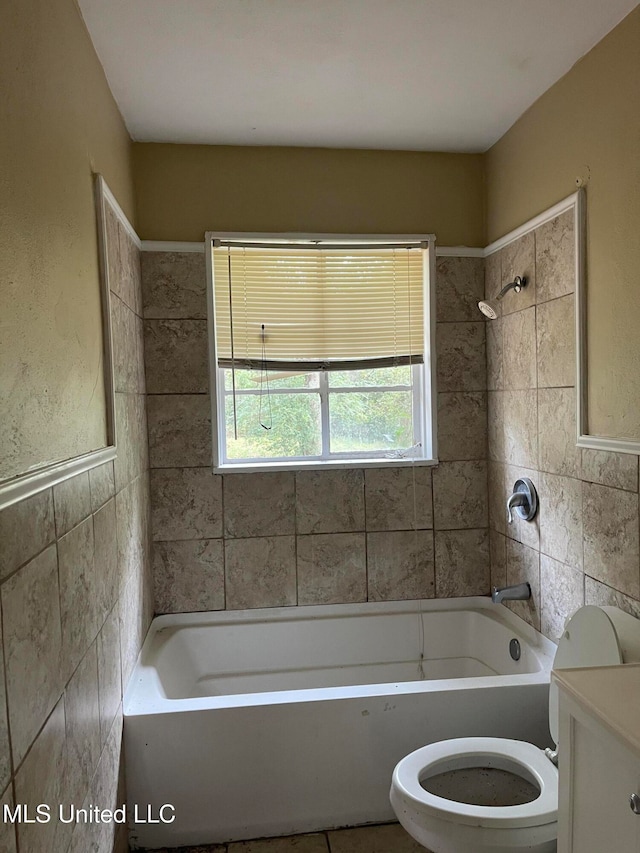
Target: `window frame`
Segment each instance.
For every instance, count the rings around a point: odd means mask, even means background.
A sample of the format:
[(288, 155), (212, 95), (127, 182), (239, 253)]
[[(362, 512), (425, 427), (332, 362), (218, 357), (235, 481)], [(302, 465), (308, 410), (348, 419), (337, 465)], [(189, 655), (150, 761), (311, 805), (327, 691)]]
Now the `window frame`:
[[(435, 286), (436, 264), (435, 236), (430, 234), (396, 235), (359, 235), (222, 232), (205, 233), (205, 251), (208, 313), (207, 320), (213, 462), (213, 472), (217, 474), (296, 470), (314, 470), (422, 466), (437, 466), (435, 327)], [(421, 243), (425, 251), (423, 257), (424, 270), (423, 309), (424, 361), (422, 365), (414, 365), (413, 424), (417, 427), (423, 450), (423, 456), (410, 455), (400, 458), (373, 456), (367, 452), (332, 453), (330, 457), (293, 457), (266, 459), (230, 460), (225, 459), (226, 440), (225, 411), (224, 400), (227, 395), (222, 377), (223, 369), (217, 365), (213, 267), (213, 246), (216, 241), (222, 241), (291, 244), (317, 242), (370, 245)], [(351, 390), (374, 391), (376, 386), (366, 386)], [(320, 385), (324, 381), (328, 382), (327, 375), (320, 372)], [(323, 424), (323, 455), (325, 448), (324, 439), (325, 429)], [(310, 388), (307, 393), (323, 393)]]

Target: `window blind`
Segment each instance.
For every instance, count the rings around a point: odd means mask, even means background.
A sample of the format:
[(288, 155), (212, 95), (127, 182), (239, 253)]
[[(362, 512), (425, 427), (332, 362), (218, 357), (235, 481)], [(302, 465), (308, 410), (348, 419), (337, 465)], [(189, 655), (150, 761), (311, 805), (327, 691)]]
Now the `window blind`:
[(382, 366), (422, 362), (424, 345), (423, 312), (423, 249), (419, 247), (383, 248), (311, 247), (215, 246), (213, 250), (213, 262), (217, 357), (219, 366), (259, 368), (320, 370), (349, 369), (366, 366)]

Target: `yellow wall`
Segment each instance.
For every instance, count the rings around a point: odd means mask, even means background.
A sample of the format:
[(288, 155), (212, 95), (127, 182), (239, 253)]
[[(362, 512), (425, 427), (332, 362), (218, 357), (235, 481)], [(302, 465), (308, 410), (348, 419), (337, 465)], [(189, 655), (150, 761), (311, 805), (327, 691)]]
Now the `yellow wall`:
[(482, 246), (484, 234), (482, 211), (482, 155), (388, 151), (182, 145), (137, 143), (133, 146), (139, 233), (143, 239), (201, 241), (206, 230), (282, 232), (383, 233), (435, 232), (441, 245)]
[(576, 178), (587, 180), (588, 252), (588, 282), (587, 299), (588, 325), (589, 425), (591, 434), (640, 439), (640, 7), (635, 10), (525, 113), (503, 138), (486, 154), (487, 193), (486, 198), (488, 238), (490, 242), (576, 190)]
[(74, 0), (4, 0), (0, 38), (0, 410), (3, 419), (0, 434), (0, 479), (11, 477), (44, 463), (68, 458), (105, 445), (105, 406), (101, 359), (102, 345), (95, 220), (92, 190), (92, 170), (101, 171), (130, 218), (134, 211), (130, 156), (130, 142)]

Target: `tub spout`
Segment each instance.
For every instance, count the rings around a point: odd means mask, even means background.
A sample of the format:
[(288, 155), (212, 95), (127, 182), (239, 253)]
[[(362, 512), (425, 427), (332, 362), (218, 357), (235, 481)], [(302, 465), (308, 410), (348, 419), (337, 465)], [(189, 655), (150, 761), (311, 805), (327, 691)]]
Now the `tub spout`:
[(527, 600), (531, 598), (531, 588), (529, 582), (501, 588), (494, 587), (492, 593), (492, 602), (498, 604), (505, 600)]

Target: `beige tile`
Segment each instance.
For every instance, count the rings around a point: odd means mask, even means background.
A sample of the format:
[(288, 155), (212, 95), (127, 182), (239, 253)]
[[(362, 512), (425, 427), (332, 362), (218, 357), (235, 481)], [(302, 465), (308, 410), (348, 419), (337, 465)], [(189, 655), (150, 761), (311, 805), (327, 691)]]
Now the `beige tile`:
[(539, 459), (539, 467), (541, 471), (580, 478), (581, 464), (580, 450), (576, 445), (577, 438), (576, 425), (576, 393), (574, 388), (550, 388), (538, 390)]
[(155, 318), (176, 319), (180, 318), (203, 319), (207, 318), (205, 253), (153, 252), (143, 252), (141, 258), (144, 310), (144, 318)]
[(412, 466), (399, 468), (373, 468), (365, 470), (366, 529), (370, 531), (387, 530), (429, 529), (433, 527), (432, 483), (431, 468), (423, 466)]
[(367, 596), (365, 533), (339, 533), (304, 536), (298, 536), (297, 545), (298, 605), (345, 603), (365, 601)]
[(333, 471), (300, 471), (296, 473), (296, 525), (298, 534), (343, 532), (365, 530), (364, 496), (364, 470), (352, 469)]
[(207, 320), (172, 319), (160, 320), (153, 319), (144, 321), (144, 344), (147, 387), (148, 393), (209, 393)]
[(210, 465), (212, 458), (211, 415), (209, 395), (150, 395), (147, 399), (150, 464), (151, 468), (188, 466), (193, 467)]
[(91, 503), (88, 472), (84, 472), (64, 481), (53, 487), (56, 528), (57, 537), (62, 536), (91, 514)]
[(101, 750), (100, 721), (98, 691), (98, 668), (96, 646), (95, 642), (90, 647), (71, 679), (65, 690), (65, 719), (67, 755), (68, 790), (70, 799), (77, 807), (81, 806), (98, 761)]
[(488, 504), (489, 524), (492, 529), (505, 535), (507, 526), (506, 517), (506, 500), (508, 496), (505, 494), (506, 472), (506, 466), (502, 464), (490, 461), (488, 464)]
[(0, 579), (6, 577), (41, 551), (56, 539), (55, 528), (53, 494), (50, 488), (0, 511), (0, 541), (3, 545), (0, 549)]
[(538, 431), (537, 408), (537, 392), (533, 390), (520, 390), (504, 392), (504, 414), (505, 448), (506, 461), (510, 464), (532, 469), (536, 469), (538, 462)]
[(482, 258), (464, 257), (438, 257), (436, 264), (436, 318), (438, 322), (465, 321), (478, 321), (478, 310), (477, 303), (484, 297), (484, 263)]
[[(507, 537), (522, 543), (536, 550), (540, 550), (540, 525), (541, 513), (539, 504), (538, 512), (531, 522), (521, 518), (517, 512), (512, 512), (512, 522), (505, 525), (505, 530)], [(527, 478), (532, 481), (540, 499), (540, 475), (537, 471), (511, 466), (507, 466), (505, 470), (505, 477), (503, 490), (502, 507), (506, 517), (506, 502), (509, 496), (513, 493), (516, 481), (522, 478)]]
[(409, 836), (399, 824), (383, 825), (331, 831), (327, 833), (329, 840), (331, 853), (430, 853)]
[(444, 598), (462, 596), (487, 595), (490, 590), (490, 564), (489, 531), (484, 528), (479, 530), (463, 530), (437, 531), (435, 538), (436, 585), (436, 594), (438, 598)]
[(539, 387), (558, 387), (575, 385), (575, 311), (573, 294), (538, 306), (537, 310), (537, 348), (538, 382)]
[(582, 479), (590, 482), (634, 492), (638, 492), (638, 456), (635, 455), (588, 449), (582, 449)]
[[(7, 821), (2, 821), (0, 824), (0, 849), (1, 853), (16, 853), (17, 849), (16, 844), (16, 826)], [(14, 804), (13, 796), (11, 788), (7, 788), (0, 800), (0, 808), (4, 814), (4, 807), (13, 808)]]
[[(293, 836), (232, 843), (228, 845), (228, 853), (328, 853), (327, 841), (324, 834), (318, 833), (317, 834), (297, 835)], [(224, 848), (211, 846), (211, 853), (223, 852)], [(209, 853), (209, 847), (202, 847), (203, 853)], [(187, 852), (191, 853), (191, 849)]]
[(95, 601), (97, 616), (97, 627), (101, 626), (105, 619), (116, 603), (119, 591), (118, 553), (117, 539), (116, 508), (116, 500), (112, 497), (94, 516), (94, 552), (95, 574)]
[(108, 616), (97, 638), (98, 694), (99, 698), (100, 738), (101, 746), (105, 743), (120, 704), (122, 693), (119, 619), (117, 605)]
[(123, 299), (138, 316), (142, 313), (142, 307), (140, 257), (141, 253), (133, 241), (132, 237), (125, 228), (123, 222), (118, 222), (118, 235), (120, 250), (120, 270), (122, 285)]
[(453, 392), (437, 394), (438, 410), (438, 456), (441, 461), (486, 459), (487, 449), (487, 396), (485, 392)]
[(540, 501), (540, 550), (547, 556), (581, 570), (583, 566), (582, 541), (583, 522), (582, 515), (582, 489), (580, 481), (566, 477), (540, 473), (538, 489)]
[(488, 452), (489, 459), (499, 462), (506, 462), (505, 430), (504, 427), (504, 391), (489, 391), (487, 396)]
[[(502, 286), (502, 250), (491, 254), (485, 260), (485, 299), (490, 300), (494, 300), (500, 291)], [(502, 315), (502, 307), (501, 302), (497, 302), (498, 315)]]
[(368, 600), (373, 601), (432, 598), (434, 591), (433, 533), (429, 531), (409, 530), (410, 531), (376, 532), (367, 534), (367, 556)]
[(638, 495), (595, 484), (583, 483), (584, 539), (584, 569), (586, 574), (636, 599), (640, 599), (640, 561)]
[(123, 693), (125, 692), (148, 627), (148, 622), (146, 618), (145, 595), (145, 588), (140, 578), (132, 578), (123, 590), (119, 599), (119, 614), (120, 644), (122, 683)]
[(94, 640), (98, 630), (97, 583), (94, 558), (94, 546), (93, 521), (91, 516), (58, 541), (58, 554), (60, 593), (60, 604), (63, 650), (63, 675), (65, 682), (77, 667), (89, 646)]
[(503, 333), (503, 356), (504, 386), (506, 390), (523, 390), (535, 388), (537, 383), (536, 374), (536, 311), (534, 307), (507, 315), (502, 319)]
[(296, 545), (294, 536), (275, 536), (246, 539), (230, 539), (225, 541), (225, 584), (227, 609), (239, 609), (296, 605)]
[(33, 560), (7, 581), (2, 588), (2, 606), (8, 706), (14, 762), (16, 766), (21, 762), (32, 741), (59, 697), (63, 684), (60, 671), (61, 637), (58, 574), (56, 549), (53, 545)]
[[(148, 452), (145, 396), (136, 394), (124, 394), (116, 393), (115, 398), (117, 447), (117, 456), (114, 461), (115, 489), (119, 491), (148, 467)], [(150, 400), (157, 399), (151, 396)]]
[(500, 317), (493, 321), (487, 321), (485, 326), (486, 336), (487, 360), (487, 386), (488, 390), (504, 390), (504, 320)]
[(223, 485), (224, 497), (224, 528), (225, 536), (232, 538), (263, 536), (288, 535), (295, 533), (295, 475), (291, 472), (232, 474), (225, 476)]
[(556, 643), (563, 633), (566, 621), (571, 616), (584, 604), (584, 576), (582, 572), (572, 568), (545, 555), (541, 555), (540, 559), (541, 607), (541, 629), (543, 634)]
[[(0, 791), (4, 790), (9, 782), (12, 770), (10, 751), (7, 710), (7, 704), (4, 659), (1, 638), (0, 640)], [(0, 618), (0, 639), (2, 636), (2, 624)], [(2, 834), (0, 830), (0, 839), (2, 838)]]
[[(60, 803), (68, 804), (67, 769), (67, 756), (65, 734), (65, 714), (64, 699), (61, 697), (15, 776), (15, 790), (16, 802), (26, 804), (30, 813), (34, 813), (38, 804), (46, 804), (50, 807), (52, 815), (56, 815)], [(19, 849), (31, 853), (52, 853), (66, 850), (71, 836), (71, 825), (53, 819), (48, 823), (18, 824), (18, 837)]]
[(120, 283), (120, 250), (118, 232), (118, 219), (111, 205), (107, 202), (105, 205), (105, 232), (106, 250), (110, 289), (115, 293), (119, 292), (118, 288)]
[(491, 529), (489, 532), (490, 556), (490, 574), (491, 588), (497, 587), (500, 588), (506, 586), (506, 537)]
[(539, 303), (565, 295), (575, 290), (575, 270), (574, 215), (572, 210), (564, 213), (535, 230), (536, 256), (537, 299)]
[(144, 393), (138, 366), (144, 357), (139, 336), (139, 319), (135, 313), (116, 296), (111, 297), (111, 317), (112, 331), (114, 383), (116, 392), (131, 393)]
[(111, 461), (89, 471), (91, 502), (91, 507), (94, 512), (115, 495), (114, 463)]
[(487, 502), (487, 467), (485, 462), (477, 461), (443, 462), (433, 471), (434, 509), (435, 529), (456, 529), (485, 527), (488, 521)]
[(585, 578), (585, 604), (589, 605), (606, 606), (614, 606), (630, 614), (636, 618), (640, 619), (640, 601), (627, 596), (592, 578), (587, 575)]
[(116, 523), (118, 546), (118, 572), (120, 589), (127, 585), (130, 579), (142, 576), (149, 562), (150, 546), (150, 511), (148, 478), (145, 474), (133, 481), (116, 496)]
[(153, 548), (153, 566), (155, 609), (157, 613), (166, 613), (204, 611), (223, 609), (225, 605), (224, 584), (224, 560), (223, 541), (219, 538), (198, 540), (167, 542), (155, 542)]
[(437, 387), (440, 392), (463, 391), (479, 391), (486, 390), (486, 371), (485, 326), (484, 320), (477, 322), (453, 323), (437, 323), (436, 329), (437, 373)]
[(541, 626), (540, 617), (540, 556), (538, 552), (520, 543), (507, 538), (506, 547), (507, 573), (507, 586), (528, 582), (531, 587), (531, 599), (524, 601), (512, 601), (506, 602), (507, 606), (519, 616), (539, 630)]
[(526, 278), (527, 283), (520, 293), (515, 293), (514, 289), (506, 293), (502, 301), (502, 310), (504, 315), (530, 307), (536, 303), (535, 245), (534, 232), (529, 232), (507, 246), (502, 251), (502, 274), (501, 278), (502, 286), (514, 280), (515, 276)]
[[(172, 540), (218, 538), (222, 536), (222, 491), (223, 477), (213, 474), (210, 467), (202, 468), (173, 468), (151, 469), (150, 476), (152, 519), (153, 540)], [(233, 479), (235, 475), (229, 475), (228, 479)]]

